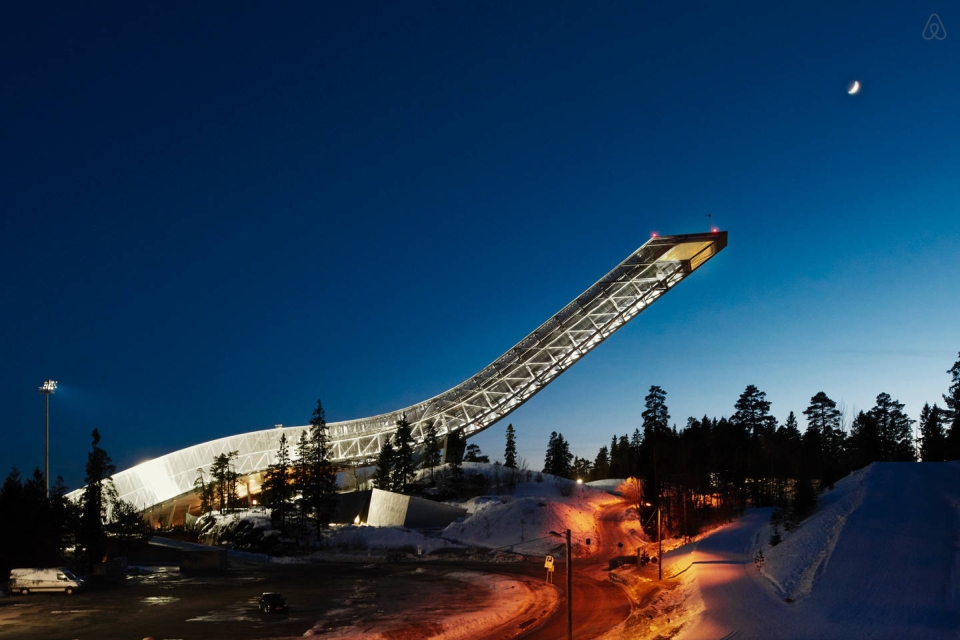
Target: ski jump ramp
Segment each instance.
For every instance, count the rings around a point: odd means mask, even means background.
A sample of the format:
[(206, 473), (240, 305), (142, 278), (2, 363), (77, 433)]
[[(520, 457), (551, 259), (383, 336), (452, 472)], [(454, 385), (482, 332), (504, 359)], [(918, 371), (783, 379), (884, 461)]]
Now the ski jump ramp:
[[(334, 462), (372, 461), (395, 432), (397, 421), (404, 417), (411, 425), (415, 441), (422, 442), (425, 428), (432, 422), (441, 438), (455, 431), (468, 438), (504, 418), (721, 250), (727, 245), (727, 231), (715, 231), (710, 233), (652, 237), (597, 282), (477, 374), (449, 390), (417, 404), (385, 414), (348, 421), (328, 423)], [(241, 476), (254, 477), (273, 463), (281, 434), (286, 434), (291, 450), (308, 425), (264, 430), (222, 438), (175, 451), (117, 473), (112, 477), (119, 496), (141, 510), (151, 509), (192, 492), (200, 469), (206, 478), (215, 455), (238, 450), (237, 471)], [(258, 492), (258, 480), (241, 490), (241, 495)], [(79, 489), (70, 496), (79, 497)]]

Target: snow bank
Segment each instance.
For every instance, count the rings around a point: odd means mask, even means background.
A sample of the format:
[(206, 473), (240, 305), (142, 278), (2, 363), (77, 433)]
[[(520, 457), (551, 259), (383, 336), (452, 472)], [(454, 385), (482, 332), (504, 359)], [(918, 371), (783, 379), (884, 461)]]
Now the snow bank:
[(851, 474), (837, 483), (832, 491), (826, 491), (821, 495), (816, 512), (803, 521), (797, 529), (784, 535), (783, 541), (773, 548), (767, 544), (774, 528), (770, 525), (760, 534), (757, 546), (764, 548), (765, 562), (761, 572), (777, 589), (780, 595), (786, 598), (797, 599), (809, 595), (816, 580), (825, 569), (850, 514), (860, 506), (864, 498), (865, 481), (873, 468), (867, 467)]
[(571, 528), (573, 542), (582, 549), (574, 554), (585, 553), (585, 539), (598, 537), (595, 515), (601, 505), (617, 500), (606, 492), (543, 474), (544, 482), (521, 482), (511, 489), (511, 495), (483, 496), (466, 501), (461, 506), (467, 509), (469, 516), (462, 522), (452, 524), (443, 531), (442, 537), (458, 543), (489, 548), (507, 548), (518, 553), (537, 555), (556, 554), (562, 540), (550, 535), (550, 531), (562, 532)]
[[(323, 558), (341, 560), (351, 557), (359, 558), (368, 557), (373, 552), (381, 552), (391, 550), (401, 550), (415, 554), (418, 546), (424, 556), (439, 549), (456, 546), (449, 541), (434, 537), (428, 537), (418, 532), (400, 527), (377, 527), (362, 525), (342, 525), (331, 527), (320, 543), (322, 550), (308, 557), (314, 560)], [(331, 557), (330, 551), (340, 551), (336, 557)]]

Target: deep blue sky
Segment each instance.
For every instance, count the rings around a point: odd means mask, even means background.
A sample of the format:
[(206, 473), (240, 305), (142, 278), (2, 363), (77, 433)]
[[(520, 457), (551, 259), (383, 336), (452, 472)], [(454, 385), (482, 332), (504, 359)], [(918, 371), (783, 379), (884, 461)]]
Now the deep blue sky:
[[(924, 402), (939, 401), (960, 347), (960, 192), (958, 186), (960, 135), (960, 13), (952, 2), (859, 2), (384, 3), (221, 3), (19, 5), (6, 11), (0, 29), (0, 292), (3, 302), (0, 365), (1, 472), (43, 466), (43, 400), (35, 388), (49, 377), (61, 383), (51, 402), (52, 471), (78, 487), (94, 426), (119, 468), (202, 441), (279, 424), (305, 424), (319, 396), (332, 422), (401, 408), (450, 388), (498, 357), (651, 236), (708, 230), (707, 212), (729, 235), (729, 248), (512, 415), (522, 456), (538, 469), (550, 430), (561, 431), (577, 454), (593, 458), (601, 444), (640, 425), (643, 397), (652, 383), (665, 387), (673, 421), (682, 426), (689, 415), (729, 415), (746, 384), (765, 390), (779, 420), (802, 410), (820, 389), (851, 410), (869, 408), (882, 390), (901, 400), (915, 418)], [(502, 457), (504, 423), (474, 439), (493, 458)], [(921, 33), (931, 12), (938, 12), (949, 36), (928, 42)], [(864, 85), (859, 96), (844, 91), (854, 78)]]

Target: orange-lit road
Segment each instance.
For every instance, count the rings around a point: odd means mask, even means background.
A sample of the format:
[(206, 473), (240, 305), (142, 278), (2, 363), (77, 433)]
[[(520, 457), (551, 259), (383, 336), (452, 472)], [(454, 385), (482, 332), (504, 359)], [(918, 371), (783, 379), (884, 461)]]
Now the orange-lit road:
[[(625, 503), (618, 502), (604, 507), (598, 515), (598, 529), (602, 540), (591, 541), (591, 555), (573, 559), (573, 637), (577, 639), (587, 639), (599, 637), (628, 618), (630, 611), (629, 600), (623, 591), (606, 577), (610, 557), (618, 556), (617, 541), (625, 541), (625, 551), (634, 551), (626, 547), (630, 536), (621, 530), (620, 518), (626, 508)], [(562, 640), (567, 637), (566, 596), (566, 562), (558, 562), (555, 577), (555, 584), (561, 595), (561, 601), (555, 613), (541, 626), (519, 637), (531, 640)], [(535, 564), (528, 562), (523, 563), (523, 572), (532, 575), (546, 576), (541, 560)]]

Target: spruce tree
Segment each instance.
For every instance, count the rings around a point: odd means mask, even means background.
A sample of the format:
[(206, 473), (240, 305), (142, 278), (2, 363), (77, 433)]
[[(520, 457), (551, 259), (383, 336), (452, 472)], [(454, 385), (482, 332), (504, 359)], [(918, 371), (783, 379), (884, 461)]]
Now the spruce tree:
[(318, 399), (317, 404), (310, 421), (310, 433), (309, 464), (311, 468), (308, 489), (308, 494), (310, 498), (310, 508), (317, 520), (319, 526), (326, 527), (334, 516), (336, 512), (337, 500), (336, 470), (331, 462), (329, 429), (326, 423), (322, 402)]
[(543, 473), (547, 473), (557, 477), (570, 478), (573, 470), (573, 454), (570, 452), (568, 444), (562, 435), (554, 431), (550, 435), (544, 464)]
[(915, 450), (913, 446), (912, 426), (915, 421), (908, 417), (903, 411), (904, 405), (893, 399), (886, 393), (880, 393), (877, 397), (875, 406), (869, 412), (876, 421), (880, 438), (880, 461), (915, 461), (916, 457)]
[(778, 508), (786, 508), (787, 486), (790, 478), (797, 478), (801, 470), (801, 464), (802, 452), (804, 448), (803, 439), (799, 430), (797, 419), (793, 411), (790, 411), (783, 425), (777, 429), (774, 452), (774, 475), (776, 482), (776, 490), (775, 503)]
[(374, 477), (374, 486), (379, 489), (386, 491), (393, 491), (393, 486), (392, 482), (393, 474), (393, 469), (395, 454), (394, 448), (388, 438), (384, 443), (378, 456), (376, 471)]
[(116, 468), (107, 452), (99, 446), (101, 438), (98, 429), (92, 431), (92, 448), (88, 455), (86, 467), (85, 485), (81, 498), (81, 512), (77, 542), (89, 563), (98, 563), (105, 556), (107, 537), (104, 523), (111, 503), (117, 496), (111, 477)]
[(282, 433), (280, 438), (274, 463), (270, 465), (264, 474), (262, 489), (262, 495), (264, 502), (271, 510), (271, 520), (282, 528), (286, 523), (291, 507), (293, 491), (292, 480), (292, 468), (288, 444), (285, 433)]
[(394, 436), (395, 443), (394, 447), (395, 451), (393, 471), (391, 477), (392, 490), (399, 493), (405, 493), (415, 476), (415, 467), (413, 457), (413, 440), (411, 426), (404, 416), (397, 423), (397, 429)]
[(610, 470), (609, 451), (607, 446), (602, 446), (599, 451), (595, 459), (591, 473), (591, 480), (603, 480), (609, 477)]
[(59, 538), (59, 552), (56, 556), (61, 559), (65, 557), (68, 549), (72, 549), (76, 544), (75, 538), (78, 527), (80, 511), (80, 505), (66, 498), (67, 491), (62, 476), (57, 476), (51, 489), (49, 499), (53, 524)]
[(516, 469), (517, 465), (516, 454), (517, 456), (515, 430), (512, 423), (507, 425), (506, 432), (506, 441), (504, 455), (504, 468)]
[(877, 420), (872, 414), (860, 411), (853, 421), (851, 428), (851, 433), (848, 439), (848, 448), (852, 470), (859, 469), (875, 461), (882, 460), (882, 452), (881, 439)]
[(960, 353), (958, 359), (947, 372), (951, 377), (951, 383), (948, 393), (943, 395), (945, 405), (944, 416), (948, 425), (946, 433), (945, 460), (960, 460)]
[(614, 478), (625, 478), (629, 476), (630, 465), (630, 447), (628, 438), (626, 434), (619, 437), (613, 436), (611, 443), (610, 454), (610, 466), (609, 477)]
[[(658, 504), (664, 479), (669, 475), (670, 457), (674, 435), (669, 426), (670, 415), (665, 401), (666, 393), (661, 387), (652, 384), (645, 399), (645, 409), (642, 413), (643, 423), (642, 439), (637, 430), (631, 443), (631, 449), (637, 449), (636, 462), (630, 472), (630, 476), (644, 477), (647, 495)], [(639, 444), (633, 444), (640, 440)]]
[(298, 526), (302, 535), (305, 529), (307, 520), (311, 510), (309, 497), (312, 484), (312, 466), (310, 465), (311, 445), (309, 432), (305, 430), (301, 432), (297, 443), (295, 460), (292, 471), (293, 481), (293, 493), (295, 500), (295, 512)]
[(553, 474), (556, 467), (555, 459), (557, 446), (557, 431), (552, 431), (549, 437), (545, 456), (545, 460), (542, 473)]
[(446, 437), (444, 447), (444, 461), (451, 469), (454, 482), (459, 482), (462, 474), (462, 464), (464, 453), (466, 443), (459, 431), (450, 431)]
[(918, 445), (920, 457), (924, 462), (940, 462), (946, 460), (946, 435), (944, 427), (945, 418), (943, 410), (935, 403), (932, 408), (927, 402), (921, 411), (920, 418), (920, 432)]
[(434, 421), (428, 421), (423, 430), (424, 435), (423, 454), (423, 465), (430, 470), (430, 475), (432, 481), (434, 477), (434, 469), (441, 463), (441, 449), (436, 427)]

